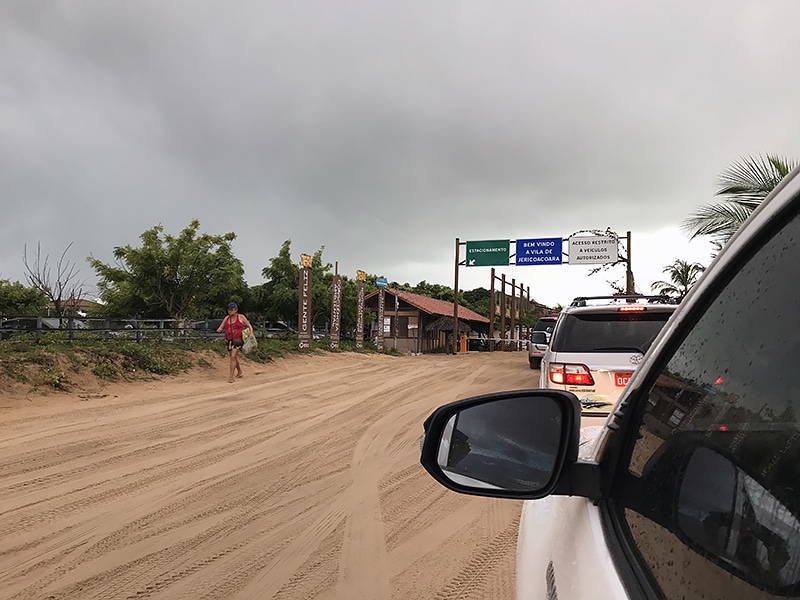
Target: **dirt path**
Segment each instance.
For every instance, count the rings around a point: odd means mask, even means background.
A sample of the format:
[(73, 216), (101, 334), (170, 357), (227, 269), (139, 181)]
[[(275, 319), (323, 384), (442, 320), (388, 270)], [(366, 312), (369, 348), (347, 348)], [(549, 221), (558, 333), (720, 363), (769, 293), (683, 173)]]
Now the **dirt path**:
[(152, 598), (348, 599), (505, 599), (513, 596), (514, 551), (520, 503), (462, 496), (443, 489), (417, 463), (422, 420), (439, 404), (481, 393), (534, 386), (534, 377), (522, 352), (490, 355), (394, 357), (352, 354), (293, 357), (266, 366), (246, 364), (246, 377), (229, 386), (223, 368), (190, 377), (113, 388), (103, 398), (58, 397), (2, 400), (0, 407), (0, 599)]

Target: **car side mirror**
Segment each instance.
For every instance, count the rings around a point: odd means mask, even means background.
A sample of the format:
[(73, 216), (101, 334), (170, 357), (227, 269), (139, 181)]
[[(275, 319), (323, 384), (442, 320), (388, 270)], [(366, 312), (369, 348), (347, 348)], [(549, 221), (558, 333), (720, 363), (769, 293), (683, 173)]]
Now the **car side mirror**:
[(760, 476), (750, 473), (726, 450), (717, 446), (701, 433), (684, 432), (671, 436), (659, 449), (643, 469), (639, 487), (631, 487), (625, 505), (670, 530), (688, 547), (738, 577), (758, 588), (779, 595), (795, 596), (800, 585), (800, 522), (793, 502), (779, 498), (759, 482)]
[(455, 402), (438, 408), (426, 421), (421, 451), (421, 463), (431, 476), (449, 489), (462, 493), (486, 496), (528, 499), (542, 498), (553, 492), (565, 466), (574, 462), (577, 457), (580, 421), (580, 403), (572, 393), (555, 390), (525, 390), (486, 395)]
[(800, 521), (792, 511), (742, 468), (714, 449), (699, 447), (689, 456), (678, 492), (676, 522), (679, 535), (689, 545), (743, 579), (775, 593), (787, 588), (795, 594), (800, 583)]
[(535, 331), (531, 332), (530, 339), (531, 343), (547, 345), (548, 343), (547, 334), (542, 331)]

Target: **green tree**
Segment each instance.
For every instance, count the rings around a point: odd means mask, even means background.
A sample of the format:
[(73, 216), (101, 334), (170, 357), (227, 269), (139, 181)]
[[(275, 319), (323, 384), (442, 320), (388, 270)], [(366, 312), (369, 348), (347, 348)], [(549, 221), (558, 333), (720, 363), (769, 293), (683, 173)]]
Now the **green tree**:
[[(298, 323), (299, 279), (300, 268), (299, 263), (291, 258), (291, 240), (285, 240), (277, 256), (271, 259), (269, 265), (262, 270), (262, 275), (266, 280), (257, 293), (259, 306), (269, 320), (280, 320), (294, 325)], [(323, 245), (312, 257), (312, 290), (311, 294), (312, 324), (317, 327), (327, 327), (330, 320), (333, 272), (331, 263), (322, 263)], [(343, 305), (345, 300), (345, 284), (343, 280)], [(345, 315), (343, 306), (343, 321)]]
[(459, 293), (462, 305), (484, 316), (489, 317), (491, 294), (489, 290), (485, 288), (480, 287), (472, 290), (465, 290)]
[(0, 280), (0, 314), (8, 316), (30, 316), (44, 314), (48, 304), (48, 296), (35, 287), (26, 287), (19, 282), (11, 282), (8, 280)]
[(108, 315), (140, 315), (147, 318), (166, 318), (183, 319), (196, 315), (213, 303), (223, 306), (230, 300), (241, 301), (248, 289), (243, 276), (244, 271), (241, 261), (234, 256), (231, 245), (236, 236), (233, 232), (222, 235), (198, 234), (199, 220), (193, 220), (177, 237), (163, 233), (163, 225), (156, 226), (140, 235), (142, 246), (136, 249), (130, 245), (113, 249), (117, 266), (108, 265), (92, 257), (88, 259), (98, 276), (100, 297), (106, 303), (101, 312)]
[(453, 288), (438, 284), (430, 284), (424, 280), (421, 281), (409, 291), (421, 295), (436, 299), (443, 300), (449, 302), (453, 302), (454, 296)]
[(657, 293), (674, 297), (681, 300), (685, 297), (705, 269), (705, 267), (697, 262), (692, 263), (678, 259), (671, 265), (664, 267), (663, 272), (669, 275), (670, 282), (660, 281), (654, 282), (651, 286), (651, 290)]
[(797, 166), (797, 161), (771, 155), (743, 158), (722, 172), (719, 179), (720, 189), (716, 192), (716, 196), (724, 197), (723, 201), (705, 204), (683, 222), (682, 227), (694, 238), (701, 236), (709, 236), (717, 249), (721, 249), (749, 216), (778, 185), (785, 176)]
[(270, 259), (270, 264), (262, 269), (262, 275), (266, 281), (255, 290), (256, 302), (267, 320), (277, 320), (296, 325), (298, 312), (298, 295), (299, 265), (294, 262), (291, 257), (291, 240), (285, 240), (277, 256)]

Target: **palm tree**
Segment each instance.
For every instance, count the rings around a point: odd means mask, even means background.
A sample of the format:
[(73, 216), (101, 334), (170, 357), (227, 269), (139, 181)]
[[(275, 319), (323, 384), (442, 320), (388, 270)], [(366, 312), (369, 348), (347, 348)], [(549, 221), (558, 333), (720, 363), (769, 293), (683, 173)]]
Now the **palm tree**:
[(777, 186), (783, 178), (797, 166), (797, 161), (771, 155), (745, 158), (727, 168), (720, 176), (719, 181), (720, 188), (715, 195), (726, 198), (726, 200), (701, 206), (697, 211), (683, 222), (682, 226), (690, 235), (691, 239), (700, 236), (710, 236), (716, 248), (721, 249), (755, 209)]
[(705, 269), (704, 266), (696, 262), (692, 263), (678, 259), (671, 265), (664, 267), (663, 272), (668, 274), (671, 282), (659, 281), (654, 282), (651, 286), (651, 290), (664, 295), (673, 296), (679, 301), (683, 299)]

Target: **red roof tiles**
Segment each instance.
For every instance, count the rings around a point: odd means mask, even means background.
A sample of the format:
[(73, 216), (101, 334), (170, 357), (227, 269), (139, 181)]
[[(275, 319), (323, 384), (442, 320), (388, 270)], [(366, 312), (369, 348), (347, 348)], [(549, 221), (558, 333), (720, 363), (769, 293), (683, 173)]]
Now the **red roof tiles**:
[[(401, 301), (405, 302), (424, 312), (434, 315), (453, 316), (454, 306), (452, 302), (432, 298), (400, 290), (399, 294)], [(459, 319), (484, 323), (489, 323), (489, 319), (459, 304), (458, 315)], [(389, 288), (385, 288), (386, 293), (393, 296), (395, 291)], [(366, 297), (369, 298), (377, 294), (377, 289)]]

